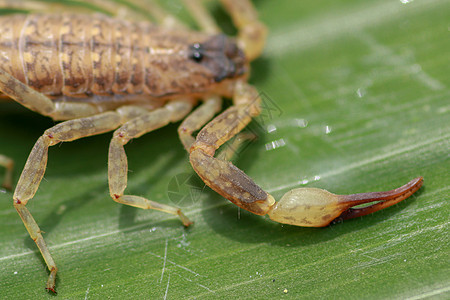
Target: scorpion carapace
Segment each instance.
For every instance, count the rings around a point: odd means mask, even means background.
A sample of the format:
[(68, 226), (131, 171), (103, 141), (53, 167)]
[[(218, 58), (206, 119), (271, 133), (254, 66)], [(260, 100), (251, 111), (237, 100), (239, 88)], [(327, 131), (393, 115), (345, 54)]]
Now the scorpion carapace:
[[(248, 64), (243, 51), (237, 47), (236, 42), (222, 34), (214, 35), (194, 31), (165, 28), (144, 22), (132, 22), (115, 19), (99, 14), (94, 16), (78, 14), (48, 15), (33, 14), (31, 15), (14, 15), (0, 18), (0, 64), (4, 70), (25, 84), (39, 92), (52, 97), (55, 101), (62, 100), (76, 102), (78, 98), (97, 96), (115, 96), (116, 102), (120, 99), (121, 104), (132, 102), (139, 94), (141, 100), (152, 98), (163, 99), (217, 92), (219, 83), (226, 79), (233, 79), (244, 76), (248, 70)], [(93, 97), (99, 102), (106, 97)]]
[[(46, 170), (49, 146), (115, 130), (109, 147), (108, 164), (109, 195), (116, 202), (144, 209), (154, 209), (178, 216), (186, 227), (193, 223), (178, 208), (155, 202), (143, 197), (126, 194), (128, 165), (124, 146), (131, 140), (173, 122), (184, 120), (178, 130), (181, 141), (187, 151), (193, 168), (207, 185), (240, 207), (258, 215), (268, 215), (272, 220), (293, 225), (318, 227), (325, 226), (338, 219), (347, 219), (365, 215), (390, 206), (412, 195), (422, 184), (422, 178), (418, 177), (402, 187), (391, 191), (338, 196), (321, 189), (302, 188), (289, 191), (277, 202), (248, 176), (229, 161), (214, 156), (217, 149), (241, 131), (261, 110), (261, 100), (256, 89), (247, 82), (249, 62), (261, 54), (266, 36), (265, 26), (260, 22), (250, 0), (221, 0), (238, 30), (238, 38), (232, 39), (221, 35), (211, 18), (196, 0), (186, 1), (198, 21), (201, 32), (195, 32), (180, 28), (179, 22), (158, 10), (162, 26), (124, 21), (99, 15), (15, 15), (0, 18), (0, 91), (25, 107), (56, 120), (66, 120), (46, 130), (33, 147), (16, 187), (13, 198), (14, 206), (43, 256), (50, 272), (46, 288), (54, 293), (57, 268), (39, 227), (26, 206), (35, 194)], [(12, 160), (0, 155), (0, 165), (8, 168), (5, 184), (11, 185)], [(234, 102), (230, 107), (215, 117), (222, 107), (221, 96), (230, 96)], [(376, 203), (362, 208), (351, 208), (371, 201)], [(200, 100), (201, 104), (192, 112), (193, 107)], [(164, 22), (168, 17), (172, 22)]]
[(189, 54), (192, 59), (198, 63), (203, 65), (211, 70), (212, 74), (216, 74), (213, 81), (220, 82), (226, 79), (232, 79), (243, 75), (248, 72), (248, 67), (244, 52), (238, 48), (236, 44), (224, 35), (220, 34), (212, 37), (202, 43), (196, 43), (190, 46), (190, 50)]

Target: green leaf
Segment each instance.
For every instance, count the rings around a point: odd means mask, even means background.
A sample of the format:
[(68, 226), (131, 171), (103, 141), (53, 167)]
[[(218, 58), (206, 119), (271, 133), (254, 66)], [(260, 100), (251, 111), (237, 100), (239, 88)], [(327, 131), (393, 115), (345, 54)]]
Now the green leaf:
[[(239, 209), (209, 189), (192, 190), (184, 184), (179, 191), (183, 195), (193, 192), (194, 197), (180, 200), (167, 192), (177, 192), (172, 181), (194, 174), (176, 134), (176, 125), (172, 125), (135, 140), (126, 147), (130, 168), (128, 192), (144, 196), (161, 203), (178, 204), (196, 224), (185, 230), (177, 218), (155, 211), (145, 211), (120, 205), (110, 199), (107, 184), (107, 153), (110, 133), (52, 147), (46, 174), (35, 197), (27, 206), (39, 224), (59, 269), (57, 280), (58, 295), (65, 299), (146, 298), (306, 298), (382, 299), (387, 298), (448, 298), (450, 289), (448, 228), (449, 204), (449, 72), (448, 7), (444, 1), (284, 1), (255, 1), (262, 21), (269, 27), (270, 33), (264, 55), (254, 63), (251, 81), (261, 92), (272, 113), (250, 125), (254, 128), (264, 120), (265, 131), (257, 131), (258, 139), (240, 151), (235, 163), (278, 199), (287, 191), (300, 186), (321, 187), (339, 194), (393, 189), (418, 176), (424, 176), (424, 187), (412, 197), (392, 207), (371, 215), (318, 229), (282, 225)], [(45, 264), (12, 205), (12, 192), (0, 190), (0, 294), (7, 299), (28, 299), (51, 298), (44, 290), (48, 274)], [(28, 111), (14, 103), (0, 103), (0, 152), (13, 158), (17, 164), (16, 181), (36, 139), (55, 122)], [(211, 7), (222, 25), (229, 28), (229, 20), (214, 2)], [(178, 2), (168, 1), (167, 8), (176, 11)]]

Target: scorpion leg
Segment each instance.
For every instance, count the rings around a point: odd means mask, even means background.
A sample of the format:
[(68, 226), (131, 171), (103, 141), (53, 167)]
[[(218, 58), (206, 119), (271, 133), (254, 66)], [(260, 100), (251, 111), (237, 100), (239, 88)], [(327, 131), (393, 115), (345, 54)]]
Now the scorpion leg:
[(37, 12), (44, 12), (49, 10), (49, 4), (36, 2), (37, 1), (19, 0), (0, 0), (0, 7), (3, 8), (10, 9), (23, 10)]
[(0, 154), (0, 166), (2, 166), (6, 168), (5, 176), (2, 186), (7, 189), (12, 189), (12, 177), (14, 164), (13, 160), (5, 156)]
[(221, 149), (221, 152), (216, 157), (222, 160), (228, 160), (230, 161), (236, 158), (236, 157), (239, 153), (240, 147), (246, 142), (255, 140), (257, 137), (254, 133), (250, 132), (241, 132), (236, 135), (234, 139), (231, 143), (227, 145), (225, 149)]
[(20, 178), (15, 190), (13, 203), (31, 237), (37, 245), (45, 261), (50, 272), (46, 288), (51, 291), (55, 292), (55, 283), (57, 268), (54, 261), (44, 240), (38, 225), (26, 207), (29, 200), (33, 198), (38, 188), (44, 174), (46, 168), (48, 156), (48, 148), (60, 142), (66, 141), (70, 141), (110, 131), (120, 125), (122, 121), (120, 115), (116, 112), (106, 112), (94, 116), (62, 122), (47, 130), (44, 133), (37, 141), (32, 150), (23, 170)]
[[(224, 143), (245, 127), (260, 111), (260, 100), (255, 89), (244, 83), (237, 83), (233, 105), (206, 125), (198, 134), (196, 140), (190, 149), (190, 161), (194, 169), (206, 184), (223, 196), (240, 207), (258, 215), (264, 215), (268, 214), (271, 219), (277, 222), (300, 226), (321, 227), (329, 224), (340, 217), (347, 219), (362, 216), (390, 206), (409, 197), (421, 187), (423, 179), (419, 177), (402, 187), (391, 191), (359, 194), (345, 196), (335, 195), (325, 190), (313, 188), (303, 188), (291, 190), (283, 196), (279, 202), (275, 202), (274, 198), (262, 189), (247, 175), (228, 161), (219, 159), (214, 157), (215, 151)], [(368, 202), (379, 202), (364, 208), (351, 208)]]
[(36, 91), (30, 87), (24, 84), (8, 73), (1, 68), (0, 69), (0, 91), (29, 109), (37, 112), (45, 116), (51, 116), (51, 114), (55, 112), (56, 108), (52, 101), (47, 97), (43, 94)]
[(204, 5), (199, 2), (199, 0), (182, 0), (198, 25), (204, 32), (212, 34), (216, 34), (221, 32), (220, 28), (217, 25), (210, 13), (205, 9)]
[[(102, 0), (78, 1), (57, 1), (35, 0), (0, 0), (0, 7), (11, 9), (19, 9), (34, 13), (54, 13), (56, 14), (67, 13), (69, 7), (71, 12), (84, 13), (92, 13), (98, 11), (100, 11), (105, 14), (118, 16), (132, 20), (139, 20), (146, 19), (146, 8), (136, 3), (131, 3), (131, 5), (139, 8), (139, 10), (134, 10), (117, 2), (113, 2), (108, 0)], [(132, 0), (128, 0), (129, 1), (136, 2)]]
[[(192, 145), (195, 141), (193, 133), (205, 125), (208, 121), (212, 119), (215, 114), (220, 111), (222, 102), (221, 98), (217, 96), (208, 97), (203, 104), (195, 110), (187, 117), (184, 120), (178, 128), (179, 137), (185, 149), (189, 152)], [(232, 158), (236, 151), (244, 141), (254, 139), (256, 135), (242, 132), (237, 135), (231, 146), (224, 150), (219, 154), (219, 158), (229, 160)]]
[(131, 139), (139, 137), (144, 134), (166, 125), (179, 120), (186, 116), (192, 110), (192, 104), (188, 101), (172, 101), (165, 106), (132, 119), (119, 128), (115, 131), (109, 147), (108, 170), (108, 174), (110, 194), (113, 200), (120, 203), (144, 209), (156, 209), (171, 214), (179, 216), (184, 226), (188, 226), (193, 223), (182, 213), (180, 209), (167, 205), (158, 203), (138, 196), (130, 195), (123, 195), (127, 185), (127, 179), (128, 165), (124, 147)]
[(245, 51), (247, 58), (251, 61), (260, 56), (263, 50), (267, 34), (267, 29), (258, 19), (257, 13), (252, 3), (248, 0), (221, 0), (222, 4), (231, 16), (234, 23), (238, 30), (238, 45)]
[(157, 23), (167, 28), (182, 29), (186, 29), (187, 27), (185, 24), (172, 15), (168, 13), (159, 5), (153, 0), (148, 0), (145, 5), (146, 7), (145, 9)]
[(265, 215), (276, 201), (258, 186), (243, 172), (234, 166), (231, 162), (219, 159), (214, 157), (215, 151), (223, 144), (237, 134), (250, 122), (252, 118), (258, 115), (260, 111), (260, 99), (257, 93), (256, 89), (245, 83), (239, 82), (237, 85), (235, 94), (233, 98), (234, 104), (207, 124), (198, 134), (196, 140), (190, 149), (190, 161), (194, 169), (204, 182), (214, 190), (235, 204), (258, 215)]
[(184, 120), (181, 124), (178, 129), (179, 136), (182, 143), (188, 153), (190, 149), (195, 140), (193, 136), (193, 132), (200, 129), (203, 126), (210, 120), (214, 117), (213, 116), (221, 110), (222, 103), (222, 99), (217, 96), (211, 96), (205, 100), (203, 104), (201, 105), (188, 116)]
[(95, 106), (88, 103), (79, 103), (63, 102), (53, 103), (52, 100), (43, 94), (24, 84), (11, 75), (0, 68), (0, 91), (27, 108), (37, 112), (42, 115), (50, 117), (55, 120), (63, 120), (80, 118), (94, 115), (99, 113), (99, 109)]
[[(266, 38), (267, 32), (266, 28), (258, 19), (257, 13), (252, 3), (248, 0), (220, 0), (225, 8), (230, 14), (234, 23), (239, 30), (238, 37), (238, 43), (241, 49), (245, 51), (247, 58), (251, 61), (260, 56), (263, 50)], [(195, 20), (202, 30), (208, 33), (214, 34), (221, 32), (211, 15), (200, 2), (199, 0), (184, 0), (185, 5), (193, 16)]]

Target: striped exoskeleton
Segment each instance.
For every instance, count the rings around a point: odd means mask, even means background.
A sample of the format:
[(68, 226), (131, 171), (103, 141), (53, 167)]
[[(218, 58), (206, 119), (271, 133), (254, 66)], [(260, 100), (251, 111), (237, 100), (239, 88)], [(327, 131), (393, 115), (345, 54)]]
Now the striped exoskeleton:
[[(132, 139), (173, 122), (183, 120), (178, 131), (181, 141), (188, 153), (193, 168), (208, 186), (240, 207), (258, 215), (267, 215), (274, 221), (293, 225), (318, 227), (325, 226), (337, 219), (347, 219), (365, 215), (392, 205), (408, 197), (421, 187), (422, 181), (420, 177), (393, 191), (338, 196), (321, 189), (302, 188), (289, 191), (278, 202), (229, 161), (214, 156), (217, 149), (241, 131), (260, 111), (260, 99), (256, 89), (247, 83), (250, 62), (261, 54), (267, 30), (259, 21), (251, 2), (242, 0), (221, 0), (240, 33), (235, 40), (220, 34), (212, 19), (196, 0), (186, 1), (202, 29), (199, 33), (184, 28), (179, 21), (166, 15), (162, 16), (160, 26), (150, 24), (125, 21), (100, 15), (48, 14), (13, 15), (0, 18), (0, 91), (24, 106), (40, 114), (62, 122), (45, 131), (32, 150), (15, 189), (13, 203), (30, 235), (37, 245), (44, 258), (50, 273), (46, 288), (54, 293), (57, 268), (38, 226), (25, 204), (35, 195), (46, 168), (48, 148), (56, 144), (115, 130), (109, 147), (108, 174), (110, 195), (114, 201), (144, 209), (154, 209), (178, 216), (186, 227), (192, 223), (178, 208), (155, 202), (139, 196), (125, 194), (128, 167), (124, 146)], [(13, 162), (0, 155), (0, 164), (8, 168), (6, 185), (11, 185), (10, 176)], [(233, 99), (233, 105), (214, 118), (221, 108), (221, 97)], [(377, 202), (364, 208), (352, 208), (358, 204)], [(195, 138), (192, 133), (200, 129)], [(191, 112), (199, 101), (200, 106)]]

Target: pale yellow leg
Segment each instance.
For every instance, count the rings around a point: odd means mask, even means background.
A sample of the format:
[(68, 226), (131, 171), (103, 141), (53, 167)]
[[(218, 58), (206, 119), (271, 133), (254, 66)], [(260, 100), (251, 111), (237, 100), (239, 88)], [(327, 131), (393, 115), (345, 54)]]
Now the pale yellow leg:
[[(267, 29), (258, 19), (258, 15), (251, 1), (247, 0), (221, 0), (221, 3), (231, 16), (234, 23), (238, 30), (238, 44), (244, 51), (247, 58), (251, 61), (260, 56), (264, 47), (267, 35)], [(217, 25), (209, 12), (205, 8), (200, 0), (183, 0), (186, 6), (202, 30), (208, 33), (215, 34), (220, 33), (220, 29)]]
[(0, 6), (1, 8), (14, 9), (21, 9), (31, 11), (39, 11), (44, 12), (44, 11), (49, 9), (49, 7), (48, 3), (40, 3), (36, 1), (22, 0), (0, 0)]
[(267, 34), (267, 29), (258, 19), (257, 13), (251, 1), (247, 0), (221, 0), (222, 4), (232, 17), (233, 21), (239, 32), (238, 35), (238, 44), (243, 49), (247, 57), (250, 61), (260, 56), (263, 50)]
[(0, 166), (4, 167), (6, 168), (5, 177), (3, 181), (2, 186), (7, 189), (11, 189), (12, 187), (12, 179), (14, 164), (13, 160), (6, 156), (0, 154)]
[(11, 75), (0, 68), (0, 91), (22, 105), (42, 115), (50, 117), (56, 120), (65, 120), (85, 117), (97, 114), (99, 110), (97, 107), (88, 103), (76, 103), (64, 102), (54, 103), (53, 101), (43, 94), (22, 83)]
[(237, 134), (248, 125), (252, 118), (258, 115), (260, 111), (260, 99), (255, 88), (245, 83), (237, 83), (233, 100), (234, 104), (211, 121), (199, 132), (194, 143), (190, 148), (190, 161), (195, 171), (209, 187), (240, 207), (259, 215), (265, 215), (270, 209), (275, 202), (272, 196), (263, 190), (249, 177), (230, 162), (213, 156), (218, 148)]
[(13, 203), (31, 237), (35, 242), (45, 260), (50, 273), (46, 288), (51, 291), (55, 292), (55, 281), (57, 269), (54, 261), (42, 236), (40, 228), (26, 207), (27, 202), (35, 195), (46, 169), (49, 147), (63, 141), (71, 141), (85, 137), (106, 132), (118, 127), (121, 123), (121, 118), (119, 114), (115, 112), (107, 112), (95, 116), (63, 122), (47, 130), (38, 140), (33, 148), (27, 161), (15, 190)]
[(238, 156), (241, 149), (240, 149), (245, 142), (255, 140), (257, 137), (254, 133), (250, 132), (239, 132), (235, 137), (232, 142), (227, 145), (225, 145), (225, 149), (223, 149), (224, 147), (223, 145), (221, 151), (217, 156), (217, 158), (223, 160), (231, 161), (237, 157), (235, 156)]
[(0, 91), (11, 98), (18, 102), (24, 106), (45, 116), (50, 116), (56, 110), (55, 106), (51, 100), (43, 94), (36, 91), (24, 84), (2, 69), (0, 67)]
[[(143, 21), (141, 20), (149, 21), (149, 12), (148, 8), (147, 1), (137, 0), (125, 0), (130, 5), (123, 4), (119, 1), (103, 0), (90, 0), (85, 2), (90, 5), (94, 5), (106, 11), (114, 16), (118, 18), (124, 19), (132, 21)], [(63, 7), (66, 4), (62, 4)], [(67, 11), (67, 7), (65, 10)]]
[(175, 17), (168, 13), (159, 5), (153, 0), (147, 0), (145, 6), (146, 6), (146, 10), (158, 24), (167, 28), (182, 29), (187, 29), (187, 26), (182, 22)]
[(215, 21), (211, 15), (200, 2), (202, 2), (198, 0), (182, 0), (187, 8), (202, 31), (212, 34), (216, 34), (221, 32), (220, 28), (217, 25)]
[(66, 13), (69, 11), (73, 13), (92, 13), (100, 11), (102, 13), (129, 19), (130, 20), (143, 20), (147, 19), (145, 11), (145, 7), (140, 0), (127, 0), (127, 2), (134, 2), (133, 5), (136, 7), (142, 6), (138, 9), (131, 9), (131, 8), (114, 1), (106, 0), (97, 0), (83, 1), (83, 0), (67, 2), (63, 2), (40, 0), (0, 0), (0, 8), (18, 9), (33, 13), (53, 13), (57, 14)]
[(169, 103), (165, 106), (137, 117), (129, 121), (115, 131), (109, 147), (108, 168), (108, 174), (110, 194), (113, 200), (120, 203), (144, 209), (156, 209), (170, 214), (177, 215), (186, 227), (193, 223), (177, 208), (152, 201), (142, 197), (131, 195), (124, 195), (127, 184), (128, 163), (124, 147), (131, 139), (139, 137), (144, 134), (166, 125), (171, 122), (177, 121), (185, 117), (192, 110), (192, 104), (188, 101), (175, 101)]
[(214, 117), (213, 116), (221, 110), (222, 103), (222, 99), (218, 96), (212, 96), (204, 100), (203, 104), (191, 113), (181, 124), (178, 129), (178, 133), (181, 141), (185, 149), (189, 152), (190, 148), (195, 141), (195, 138), (192, 136), (193, 132), (198, 130)]
[(58, 102), (60, 103), (55, 103), (55, 111), (50, 115), (53, 120), (68, 120), (81, 118), (91, 116), (99, 113), (100, 111), (98, 107), (94, 105), (87, 103)]

